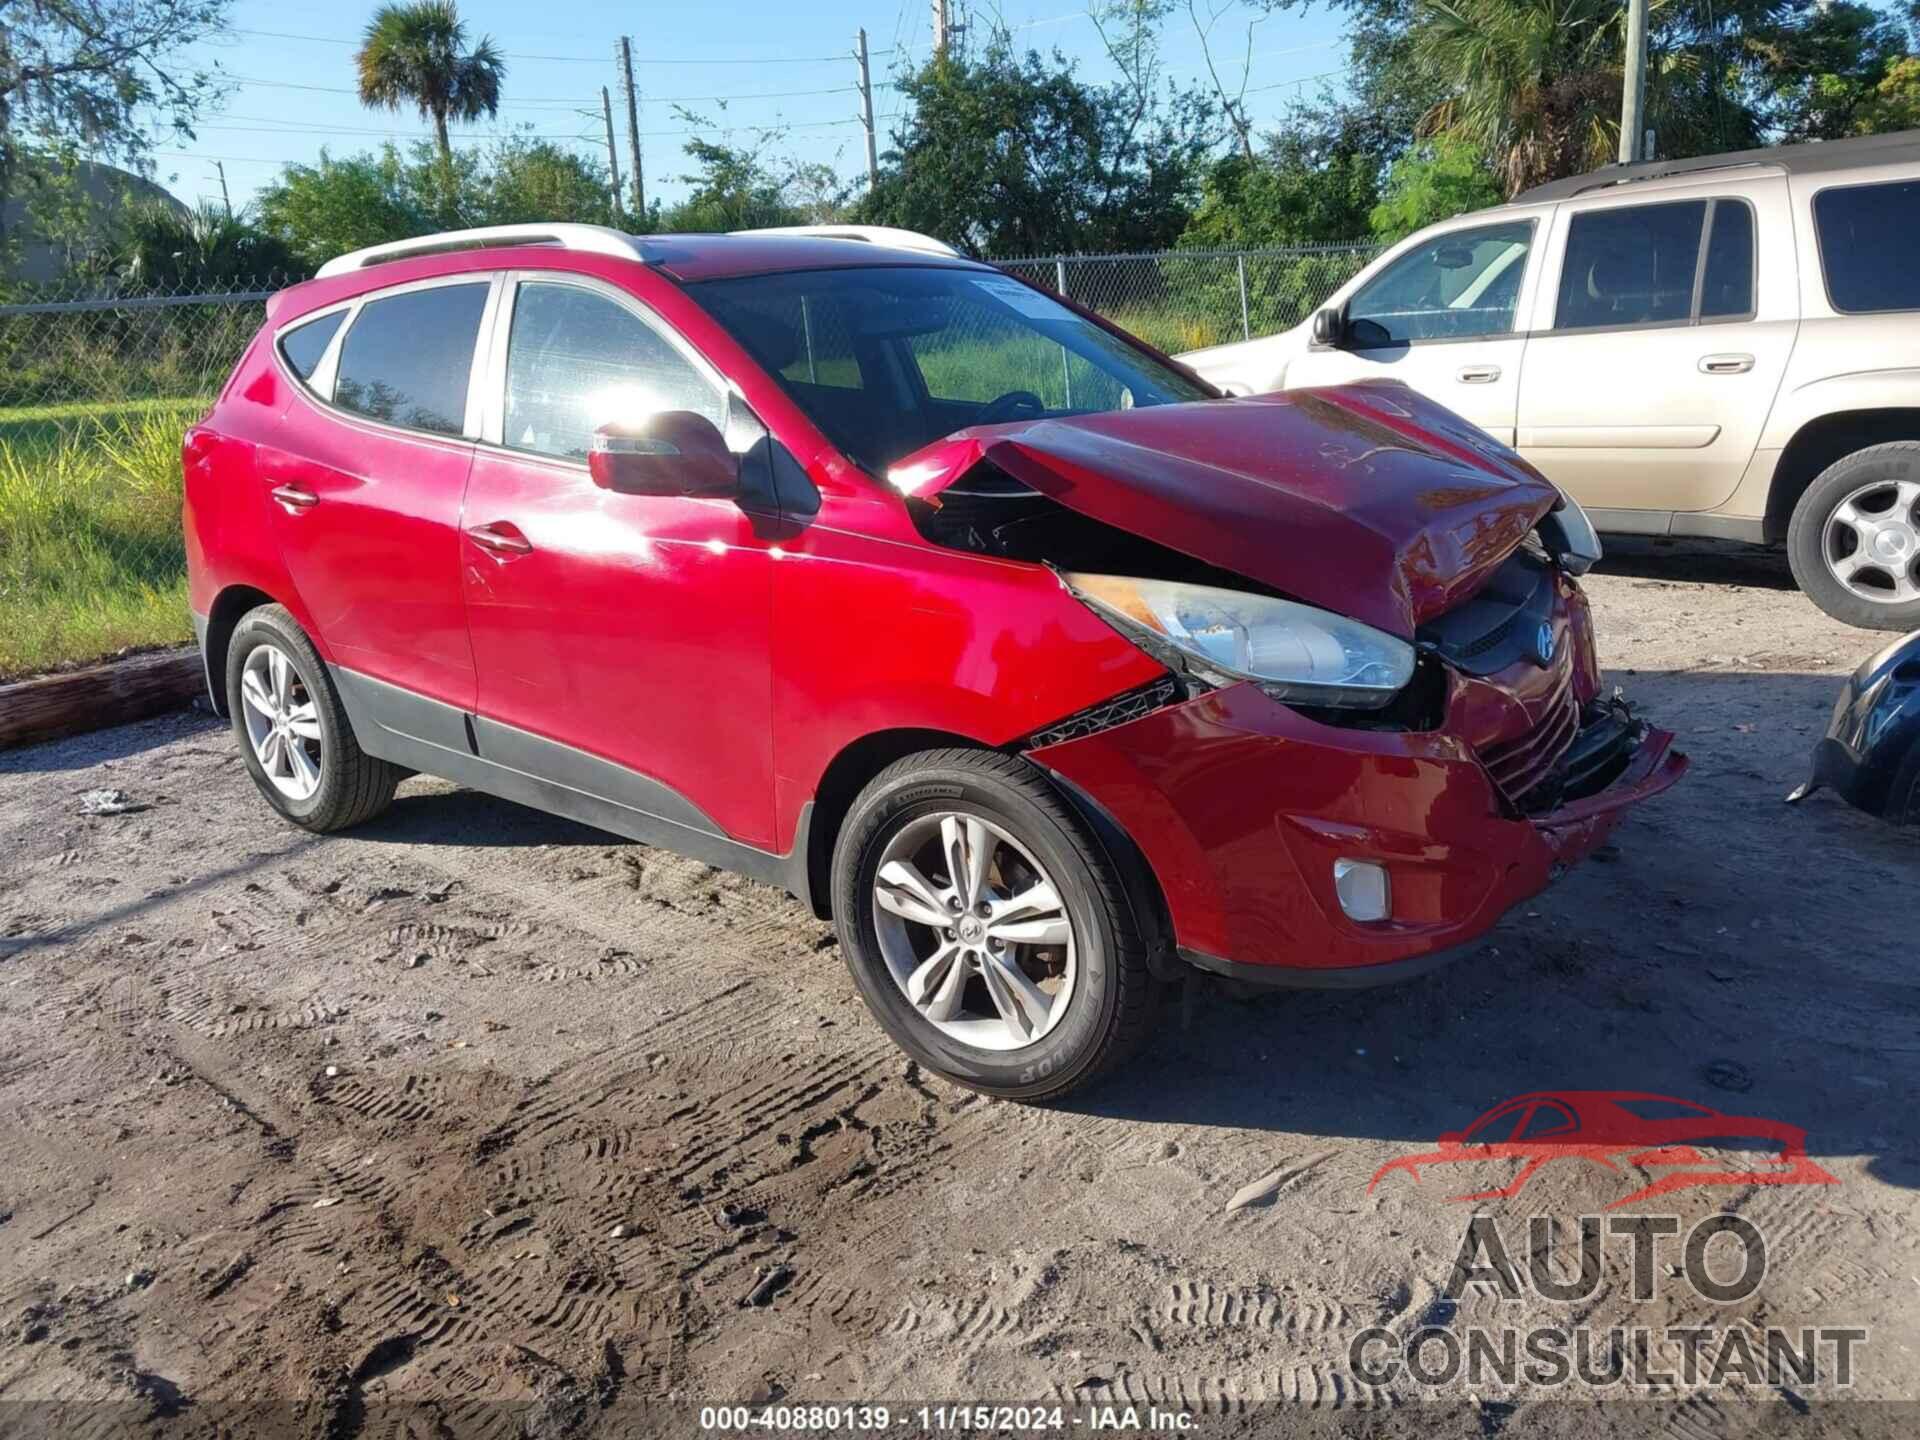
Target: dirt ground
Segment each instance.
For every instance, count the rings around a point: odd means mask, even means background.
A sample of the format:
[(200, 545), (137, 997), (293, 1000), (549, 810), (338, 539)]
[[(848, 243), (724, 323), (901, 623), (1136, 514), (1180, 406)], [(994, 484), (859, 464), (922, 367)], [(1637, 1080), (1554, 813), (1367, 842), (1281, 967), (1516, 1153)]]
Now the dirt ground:
[[(1842, 677), (1881, 642), (1819, 616), (1771, 555), (1623, 541), (1590, 585), (1609, 674), (1693, 756), (1691, 777), (1623, 827), (1614, 846), (1508, 917), (1470, 959), (1399, 989), (1242, 996), (1201, 988), (1121, 1079), (1055, 1110), (989, 1103), (921, 1075), (865, 1016), (827, 928), (775, 891), (425, 778), (408, 781), (390, 815), (349, 837), (318, 839), (277, 822), (257, 798), (224, 727), (197, 712), (0, 756), (0, 1427), (33, 1415), (214, 1423), (246, 1404), (298, 1435), (699, 1433), (702, 1401), (993, 1400), (1167, 1407), (1228, 1427), (1489, 1435), (1549, 1412), (1580, 1434), (1913, 1432), (1920, 1412), (1860, 1403), (1920, 1397), (1920, 1129), (1915, 1116), (1917, 842), (1825, 798), (1786, 808)], [(1575, 1302), (1445, 1292), (1472, 1213), (1496, 1217), (1524, 1270), (1526, 1217), (1596, 1215), (1664, 1170), (1562, 1161), (1513, 1198), (1454, 1205), (1452, 1175), (1370, 1177), (1513, 1094), (1566, 1090), (1652, 1092), (1806, 1128), (1809, 1157), (1838, 1183), (1702, 1185), (1610, 1213), (1741, 1214), (1765, 1237), (1768, 1268), (1752, 1296), (1721, 1306), (1689, 1289), (1674, 1239), (1636, 1300), (1629, 1252), (1609, 1239), (1597, 1291)], [(1640, 1387), (1369, 1383), (1348, 1353), (1364, 1329), (1671, 1326), (1864, 1326), (1849, 1383), (1741, 1373)], [(94, 817), (80, 797), (105, 786), (145, 809)], [(1547, 1392), (1568, 1398), (1551, 1412), (1512, 1407)]]

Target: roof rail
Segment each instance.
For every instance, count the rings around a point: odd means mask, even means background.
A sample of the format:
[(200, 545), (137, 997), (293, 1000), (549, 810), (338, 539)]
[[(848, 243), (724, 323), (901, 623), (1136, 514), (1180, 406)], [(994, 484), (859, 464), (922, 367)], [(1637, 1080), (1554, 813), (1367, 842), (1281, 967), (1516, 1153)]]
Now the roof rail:
[(333, 277), (391, 261), (496, 246), (541, 245), (636, 260), (646, 260), (639, 238), (606, 227), (581, 224), (562, 223), (558, 224), (515, 224), (451, 231), (367, 247), (334, 258), (320, 267), (316, 279)]
[(807, 236), (863, 242), (888, 248), (902, 249), (960, 258), (960, 253), (953, 247), (929, 235), (896, 227), (848, 224), (822, 224), (757, 228), (729, 232), (736, 235), (780, 235)]
[(1920, 130), (1906, 131), (1694, 157), (1606, 166), (1597, 171), (1543, 183), (1516, 194), (1510, 203), (1534, 203), (1567, 199), (1587, 192), (1630, 183), (1678, 178), (1743, 167), (1773, 167), (1788, 174), (1817, 174), (1882, 164), (1920, 162)]

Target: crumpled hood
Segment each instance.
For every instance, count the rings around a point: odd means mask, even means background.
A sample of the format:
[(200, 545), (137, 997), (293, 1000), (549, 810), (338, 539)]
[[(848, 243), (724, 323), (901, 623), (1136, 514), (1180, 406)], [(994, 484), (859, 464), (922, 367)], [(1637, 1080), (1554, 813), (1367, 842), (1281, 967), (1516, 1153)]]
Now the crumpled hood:
[(1558, 502), (1558, 491), (1526, 463), (1467, 422), (1398, 382), (1365, 383), (972, 428), (955, 433), (893, 466), (888, 477), (905, 492), (937, 502), (937, 492), (984, 460), (1071, 509), (1401, 637), (1471, 594)]

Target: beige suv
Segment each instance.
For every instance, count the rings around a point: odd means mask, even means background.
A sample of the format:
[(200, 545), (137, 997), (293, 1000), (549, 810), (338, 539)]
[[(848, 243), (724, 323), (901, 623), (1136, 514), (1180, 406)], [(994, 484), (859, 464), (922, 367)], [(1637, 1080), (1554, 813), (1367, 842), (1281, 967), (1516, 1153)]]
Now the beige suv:
[(1852, 140), (1618, 167), (1524, 191), (1512, 204), (1438, 224), (1391, 248), (1292, 331), (1181, 357), (1210, 380), (1240, 394), (1379, 377), (1402, 379), (1513, 446), (1584, 506), (1600, 531), (1785, 543), (1798, 583), (1825, 612), (1859, 627), (1920, 628), (1920, 131)]

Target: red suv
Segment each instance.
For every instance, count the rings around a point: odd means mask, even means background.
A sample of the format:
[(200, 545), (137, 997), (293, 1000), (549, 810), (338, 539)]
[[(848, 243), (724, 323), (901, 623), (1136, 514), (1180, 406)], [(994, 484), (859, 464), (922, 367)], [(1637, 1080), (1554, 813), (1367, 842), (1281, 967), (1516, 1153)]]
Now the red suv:
[(349, 254), (269, 302), (267, 323), (184, 450), (190, 588), (210, 687), (268, 804), (308, 830), (336, 831), (379, 814), (408, 772), (425, 771), (786, 887), (835, 922), (855, 982), (881, 1024), (928, 1069), (998, 1096), (1053, 1097), (1088, 1079), (1146, 1034), (1161, 984), (1199, 970), (1287, 986), (1358, 986), (1416, 973), (1461, 948), (1605, 838), (1626, 808), (1674, 783), (1686, 761), (1602, 689), (1578, 574), (1598, 553), (1583, 515), (1513, 453), (1402, 385), (1373, 383), (1231, 400), (1098, 316), (928, 242), (789, 234), (647, 237), (557, 225), (441, 236)]

